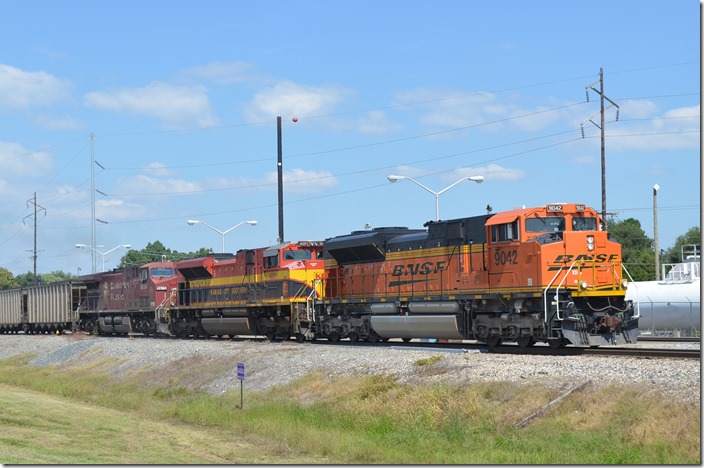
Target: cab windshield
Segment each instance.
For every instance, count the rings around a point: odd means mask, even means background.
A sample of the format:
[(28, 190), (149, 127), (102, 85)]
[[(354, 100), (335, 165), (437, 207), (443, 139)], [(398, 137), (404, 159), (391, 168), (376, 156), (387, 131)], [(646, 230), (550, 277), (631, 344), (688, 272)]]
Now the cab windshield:
[(170, 277), (174, 275), (174, 269), (172, 268), (160, 267), (161, 268), (154, 267), (156, 268), (151, 268), (150, 273), (151, 277)]
[(573, 231), (597, 231), (597, 222), (596, 218), (592, 217), (573, 217), (572, 221)]
[(560, 232), (565, 230), (565, 221), (564, 217), (558, 217), (552, 216), (550, 217), (539, 217), (527, 218), (525, 225), (526, 232)]
[(304, 250), (285, 250), (284, 253), (284, 260), (310, 260), (311, 256), (310, 251)]

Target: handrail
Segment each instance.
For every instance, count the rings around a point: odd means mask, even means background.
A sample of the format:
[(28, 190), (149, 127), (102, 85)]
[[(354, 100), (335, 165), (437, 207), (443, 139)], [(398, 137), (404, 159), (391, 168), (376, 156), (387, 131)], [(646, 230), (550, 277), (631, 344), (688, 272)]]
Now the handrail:
[(159, 311), (160, 309), (164, 309), (165, 304), (174, 296), (177, 291), (174, 287), (168, 295), (166, 295), (164, 299), (160, 305), (155, 308), (155, 315), (154, 317), (156, 322), (159, 318)]
[[(544, 320), (547, 324), (548, 320), (547, 292), (553, 284), (564, 268), (562, 265), (560, 268), (552, 279), (548, 284), (544, 290), (543, 297), (544, 295)], [(555, 293), (557, 305), (557, 309), (556, 312), (558, 321), (563, 319), (559, 314), (559, 298), (557, 297), (559, 290), (563, 283), (566, 279), (567, 275), (578, 261), (576, 259), (570, 266), (563, 279), (558, 286)]]
[[(314, 278), (312, 285), (312, 289), (306, 300), (306, 319), (309, 320), (314, 319), (314, 303), (315, 297), (313, 297), (316, 293), (316, 289), (318, 285), (322, 282), (322, 278)], [(310, 314), (312, 310), (313, 315)]]
[(566, 281), (567, 277), (574, 266), (577, 262), (576, 259), (570, 266), (570, 268), (568, 269), (559, 285), (557, 287), (555, 292), (556, 300), (557, 303), (556, 316), (558, 320), (562, 320), (562, 318), (559, 313), (559, 290), (561, 286), (562, 288), (563, 283)]

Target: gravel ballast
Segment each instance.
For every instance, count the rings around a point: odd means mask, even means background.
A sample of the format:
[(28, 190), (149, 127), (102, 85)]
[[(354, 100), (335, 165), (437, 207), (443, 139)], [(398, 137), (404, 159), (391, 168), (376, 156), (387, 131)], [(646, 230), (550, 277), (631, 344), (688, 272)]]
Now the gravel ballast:
[[(157, 375), (164, 373), (163, 379), (178, 377), (178, 384), (204, 388), (211, 394), (220, 394), (240, 386), (237, 376), (237, 362), (245, 364), (245, 388), (249, 391), (264, 391), (277, 385), (286, 384), (311, 372), (321, 372), (331, 378), (353, 375), (395, 375), (399, 382), (413, 384), (429, 384), (437, 382), (459, 385), (485, 381), (535, 382), (550, 388), (567, 388), (588, 380), (598, 387), (615, 383), (636, 386), (645, 391), (663, 393), (666, 397), (688, 402), (700, 402), (700, 360), (686, 359), (649, 359), (625, 357), (552, 356), (508, 355), (484, 353), (475, 350), (407, 349), (286, 342), (269, 342), (254, 340), (186, 340), (133, 337), (97, 337), (85, 335), (19, 335), (0, 335), (0, 360), (24, 353), (32, 353), (38, 357), (29, 363), (39, 367), (53, 365), (68, 367), (85, 365), (98, 360), (112, 362), (105, 368), (117, 378), (137, 372)], [(676, 346), (699, 349), (699, 343), (683, 343)], [(420, 361), (435, 356), (442, 357), (424, 365), (419, 365)], [(210, 369), (206, 376), (198, 378), (199, 370)]]

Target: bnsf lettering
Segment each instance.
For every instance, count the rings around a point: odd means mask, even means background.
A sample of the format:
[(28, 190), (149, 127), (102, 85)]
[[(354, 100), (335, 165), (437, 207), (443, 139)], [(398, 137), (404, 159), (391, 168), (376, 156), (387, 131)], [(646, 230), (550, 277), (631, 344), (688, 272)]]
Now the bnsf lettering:
[(564, 255), (558, 255), (553, 262), (558, 263), (562, 262), (569, 263), (576, 261), (596, 260), (598, 262), (614, 261), (618, 260), (618, 254), (613, 254), (609, 255), (605, 254), (599, 254), (595, 256), (585, 254), (581, 254), (575, 257), (574, 255), (570, 254)]
[(433, 273), (438, 273), (438, 272), (446, 269), (446, 261), (439, 261), (437, 262), (428, 262), (404, 265), (396, 265), (392, 271), (392, 276), (423, 275), (427, 275)]

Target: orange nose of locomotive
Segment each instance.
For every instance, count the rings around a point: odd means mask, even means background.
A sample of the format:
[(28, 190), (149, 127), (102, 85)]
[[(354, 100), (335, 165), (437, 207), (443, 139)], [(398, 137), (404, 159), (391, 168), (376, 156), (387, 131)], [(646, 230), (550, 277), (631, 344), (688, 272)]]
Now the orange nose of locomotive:
[(625, 295), (626, 283), (623, 278), (621, 251), (620, 245), (608, 240), (606, 231), (568, 231), (563, 233), (564, 254), (557, 255), (553, 266), (564, 272), (562, 282), (566, 288), (578, 290), (576, 292), (592, 295), (602, 293), (614, 294), (614, 292)]

